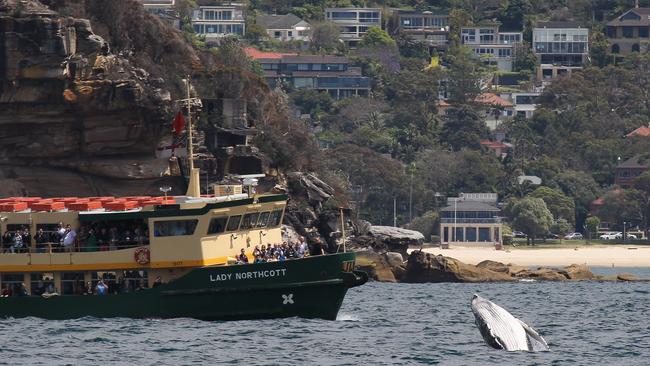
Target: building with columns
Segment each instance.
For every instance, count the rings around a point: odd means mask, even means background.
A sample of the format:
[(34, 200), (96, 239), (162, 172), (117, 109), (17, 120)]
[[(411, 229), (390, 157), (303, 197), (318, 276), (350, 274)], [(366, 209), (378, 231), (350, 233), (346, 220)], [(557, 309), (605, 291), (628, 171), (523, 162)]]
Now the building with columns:
[(500, 209), (496, 207), (497, 195), (492, 193), (474, 193), (464, 194), (459, 197), (448, 198), (448, 206), (441, 210), (440, 236), (442, 248), (448, 248), (453, 245), (462, 246), (479, 246), (486, 247), (493, 246), (500, 250), (502, 243), (502, 224), (500, 216)]

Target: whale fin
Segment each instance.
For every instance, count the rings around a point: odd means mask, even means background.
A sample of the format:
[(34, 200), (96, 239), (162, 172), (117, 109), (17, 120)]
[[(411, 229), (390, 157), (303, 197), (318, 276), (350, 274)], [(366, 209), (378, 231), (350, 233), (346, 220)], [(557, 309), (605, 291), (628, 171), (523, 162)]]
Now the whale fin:
[(530, 351), (548, 351), (549, 347), (547, 343), (542, 336), (540, 336), (538, 332), (533, 328), (529, 326), (525, 323), (519, 319), (517, 319), (523, 328), (526, 333)]

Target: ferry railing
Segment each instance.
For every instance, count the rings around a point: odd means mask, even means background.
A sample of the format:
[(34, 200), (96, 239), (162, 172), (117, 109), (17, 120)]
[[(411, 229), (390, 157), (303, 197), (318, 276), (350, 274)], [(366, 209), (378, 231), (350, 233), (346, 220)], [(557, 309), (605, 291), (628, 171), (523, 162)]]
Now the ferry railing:
[(121, 243), (105, 245), (98, 245), (93, 248), (89, 248), (83, 244), (77, 244), (66, 246), (59, 243), (52, 242), (50, 243), (41, 243), (26, 247), (14, 248), (12, 244), (3, 244), (0, 253), (10, 253), (23, 254), (27, 253), (32, 254), (55, 253), (77, 253), (100, 252), (104, 252), (135, 248), (149, 245), (149, 241), (138, 243)]

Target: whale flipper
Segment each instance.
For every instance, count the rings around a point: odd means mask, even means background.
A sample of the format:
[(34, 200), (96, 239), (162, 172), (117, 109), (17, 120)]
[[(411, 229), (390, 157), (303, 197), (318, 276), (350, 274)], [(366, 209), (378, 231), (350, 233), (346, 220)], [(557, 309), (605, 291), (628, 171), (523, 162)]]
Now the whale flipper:
[(528, 325), (519, 319), (516, 318), (521, 325), (526, 333), (528, 340), (529, 350), (536, 351), (547, 351), (550, 349), (547, 343), (542, 336), (540, 336), (538, 332), (533, 328)]

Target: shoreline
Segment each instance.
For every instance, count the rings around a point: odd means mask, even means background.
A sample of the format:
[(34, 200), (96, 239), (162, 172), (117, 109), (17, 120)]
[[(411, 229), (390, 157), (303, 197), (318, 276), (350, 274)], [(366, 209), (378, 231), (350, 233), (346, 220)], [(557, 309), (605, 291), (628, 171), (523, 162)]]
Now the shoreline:
[(574, 264), (584, 264), (590, 267), (650, 267), (650, 247), (646, 246), (622, 245), (620, 246), (588, 247), (562, 248), (517, 248), (507, 247), (502, 250), (496, 250), (491, 247), (482, 248), (472, 247), (455, 247), (448, 249), (441, 249), (437, 247), (424, 248), (423, 252), (454, 258), (468, 264), (476, 265), (482, 261), (487, 260), (527, 267), (541, 266), (552, 267), (562, 267)]

